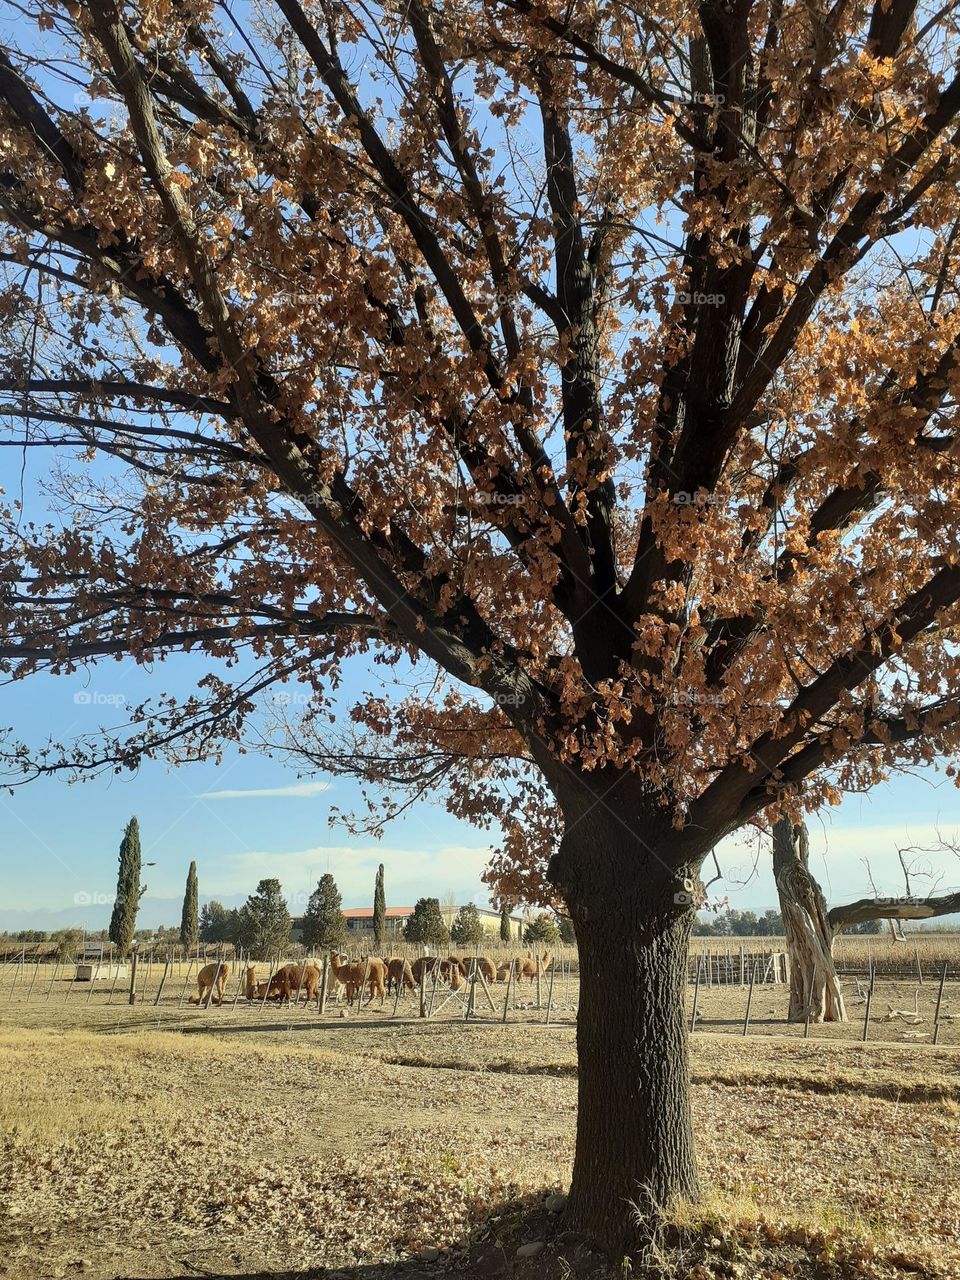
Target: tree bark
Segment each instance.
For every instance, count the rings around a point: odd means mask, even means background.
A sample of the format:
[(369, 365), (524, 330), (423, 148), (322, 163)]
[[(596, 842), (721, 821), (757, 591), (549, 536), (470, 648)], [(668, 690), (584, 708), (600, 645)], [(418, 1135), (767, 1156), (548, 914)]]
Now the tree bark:
[(782, 819), (774, 826), (773, 861), (791, 968), (789, 1020), (818, 1023), (848, 1020), (833, 960), (834, 929), (830, 921), (824, 896), (817, 882), (808, 870), (809, 848), (806, 828), (802, 824), (795, 826), (787, 819)]
[(594, 814), (577, 822), (551, 865), (551, 877), (563, 890), (574, 921), (579, 950), (580, 994), (577, 1033), (578, 1059), (578, 1116), (574, 1167), (567, 1212), (570, 1226), (593, 1237), (617, 1260), (643, 1250), (657, 1212), (678, 1197), (697, 1194), (697, 1178), (689, 1099), (689, 1071), (684, 1007), (688, 945), (695, 911), (691, 880), (663, 865), (655, 852), (608, 814)]

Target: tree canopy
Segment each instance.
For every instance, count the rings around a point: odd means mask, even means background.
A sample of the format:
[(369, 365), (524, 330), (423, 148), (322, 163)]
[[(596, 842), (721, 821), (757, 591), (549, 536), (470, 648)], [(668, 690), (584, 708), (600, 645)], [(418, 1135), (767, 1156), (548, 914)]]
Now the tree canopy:
[(438, 948), (446, 947), (450, 943), (451, 935), (444, 921), (437, 898), (424, 897), (419, 899), (415, 905), (414, 912), (406, 921), (403, 932), (404, 940)]
[(467, 947), (479, 945), (485, 939), (485, 930), (478, 909), (474, 903), (469, 903), (460, 907), (450, 927), (450, 938), (453, 943), (461, 947)]
[(188, 948), (196, 946), (199, 936), (198, 897), (198, 884), (196, 862), (191, 861), (188, 871), (185, 889), (180, 929), (180, 938), (181, 944)]
[(543, 944), (556, 945), (560, 940), (560, 929), (555, 919), (546, 912), (540, 912), (524, 927), (523, 942), (531, 946)]
[[(802, 6), (670, 8), (649, 21), (617, 5), (577, 13), (510, 0), (367, 10), (282, 0), (244, 38), (210, 8), (140, 4), (135, 25), (107, 0), (72, 11), (33, 6), (41, 36), (0, 60), (6, 334), (1, 383), (12, 444), (81, 462), (66, 524), (21, 527), (15, 507), (5, 511), (1, 659), (18, 676), (131, 652), (143, 659), (179, 648), (253, 657), (245, 677), (206, 673), (195, 698), (140, 708), (127, 734), (8, 750), (12, 770), (131, 767), (143, 752), (208, 755), (241, 732), (259, 691), (291, 675), (312, 684), (322, 709), (331, 672), (349, 654), (423, 655), (449, 677), (430, 693), (361, 701), (349, 761), (382, 782), (446, 790), (453, 811), (506, 828), (500, 880), (532, 899), (557, 836), (556, 791), (626, 770), (676, 821), (678, 862), (802, 788), (812, 806), (958, 745), (957, 534), (956, 130), (960, 100), (952, 10), (921, 22), (912, 3), (847, 8), (825, 27)], [(329, 767), (345, 761), (341, 744), (320, 733), (314, 751)]]
[(278, 879), (266, 878), (259, 882), (255, 893), (250, 895), (239, 913), (239, 941), (242, 948), (251, 958), (273, 961), (286, 952), (290, 942), (291, 919)]
[(117, 890), (109, 927), (109, 939), (115, 946), (120, 957), (126, 956), (134, 940), (140, 900), (147, 887), (140, 884), (141, 864), (141, 849), (138, 820), (132, 816), (125, 829), (120, 848)]
[(341, 945), (346, 929), (346, 922), (342, 910), (342, 897), (331, 873), (325, 873), (320, 879), (309, 900), (302, 922), (302, 940), (306, 949), (316, 951), (336, 948)]

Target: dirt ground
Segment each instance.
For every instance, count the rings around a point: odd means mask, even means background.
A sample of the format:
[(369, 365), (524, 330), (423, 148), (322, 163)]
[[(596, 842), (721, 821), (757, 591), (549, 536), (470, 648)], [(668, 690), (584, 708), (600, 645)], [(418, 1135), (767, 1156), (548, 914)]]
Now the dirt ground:
[[(149, 1278), (307, 1273), (376, 1278), (404, 1267), (409, 1277), (453, 1270), (461, 1277), (514, 1273), (514, 1251), (547, 1193), (563, 1190), (569, 1177), (576, 1107), (573, 1013), (556, 1000), (559, 1025), (494, 1019), (466, 1025), (452, 1007), (432, 1022), (416, 1021), (412, 998), (395, 1021), (389, 1007), (348, 1015), (236, 1005), (206, 1011), (167, 1000), (158, 1008), (65, 989), (47, 999), (0, 1000), (0, 1275), (15, 1280), (65, 1276)], [(960, 1051), (951, 1044), (802, 1042), (802, 1028), (788, 1035), (696, 1034), (693, 1038), (693, 1098), (706, 1200), (683, 1227), (698, 1249), (676, 1251), (658, 1274), (694, 1277), (960, 1275)], [(701, 1008), (720, 1025), (726, 1000), (728, 1031), (743, 1017), (743, 992), (701, 991)], [(757, 1015), (782, 1004), (778, 999), (753, 997)], [(493, 1232), (494, 1254), (475, 1251)], [(878, 1021), (875, 1035), (899, 1033)], [(574, 1275), (566, 1260), (555, 1275)], [(543, 1017), (520, 1009), (511, 1018)]]

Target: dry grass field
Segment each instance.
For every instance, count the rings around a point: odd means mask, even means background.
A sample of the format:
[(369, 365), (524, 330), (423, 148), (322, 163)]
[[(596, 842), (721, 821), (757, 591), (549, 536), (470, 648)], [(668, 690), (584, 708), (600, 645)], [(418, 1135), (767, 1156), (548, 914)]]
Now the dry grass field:
[[(535, 1011), (518, 1010), (506, 1027), (494, 1019), (468, 1024), (452, 1016), (418, 1022), (411, 997), (395, 1021), (389, 1007), (348, 1015), (237, 1005), (203, 1011), (166, 998), (158, 1009), (62, 986), (48, 999), (0, 999), (0, 1274), (13, 1280), (84, 1275), (94, 1280), (222, 1275), (458, 1276), (528, 1275), (513, 1257), (525, 1234), (546, 1237), (563, 1226), (537, 1208), (568, 1180), (575, 1118), (575, 1046), (571, 1012), (558, 1009), (556, 1026), (533, 1021)], [(798, 1039), (803, 1030), (771, 1024), (766, 1035), (698, 1034), (693, 1037), (693, 1094), (707, 1199), (664, 1225), (661, 1262), (649, 1274), (697, 1280), (719, 1277), (960, 1277), (960, 1050), (953, 1045), (893, 1044), (878, 1021), (868, 1044)], [(563, 1243), (548, 1244), (537, 1275), (580, 1275), (565, 1262), (545, 1271)], [(776, 1003), (782, 1019), (784, 989), (769, 987), (754, 997), (758, 1015)], [(701, 992), (702, 1001), (743, 1000), (740, 988)]]

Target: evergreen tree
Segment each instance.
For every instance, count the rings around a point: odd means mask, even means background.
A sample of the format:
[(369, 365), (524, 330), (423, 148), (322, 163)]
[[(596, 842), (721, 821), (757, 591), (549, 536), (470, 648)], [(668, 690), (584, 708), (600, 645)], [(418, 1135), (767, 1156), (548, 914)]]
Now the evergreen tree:
[(240, 912), (240, 941), (243, 948), (254, 960), (273, 960), (290, 946), (291, 918), (282, 894), (280, 882), (274, 878), (260, 880), (256, 893), (250, 896)]
[(201, 909), (199, 920), (199, 939), (204, 942), (217, 942), (234, 941), (227, 934), (230, 916), (223, 904), (216, 900), (212, 900)]
[(501, 908), (500, 923), (500, 938), (502, 942), (509, 943), (512, 938), (512, 926), (510, 918), (510, 909), (508, 905), (504, 904)]
[(528, 923), (524, 931), (524, 942), (528, 945), (556, 945), (560, 940), (560, 931), (554, 919), (546, 913), (539, 913), (533, 920)]
[(341, 945), (345, 933), (346, 923), (342, 911), (342, 898), (333, 876), (327, 873), (322, 876), (310, 898), (302, 922), (302, 932), (303, 944), (308, 951), (330, 950)]
[(475, 947), (484, 940), (484, 928), (477, 908), (472, 902), (460, 908), (450, 930), (451, 938), (454, 943), (461, 947)]
[(558, 920), (558, 925), (560, 937), (560, 941), (565, 945), (569, 946), (576, 945), (576, 936), (573, 921), (568, 915), (561, 915)]
[(180, 930), (180, 940), (183, 947), (192, 948), (196, 946), (199, 934), (198, 911), (198, 886), (196, 862), (191, 860), (186, 883)]
[(110, 923), (109, 939), (116, 946), (118, 958), (124, 957), (128, 952), (135, 933), (135, 924), (140, 900), (146, 888), (140, 886), (141, 856), (139, 829), (137, 818), (132, 817), (126, 827), (120, 849), (117, 892)]
[(439, 898), (421, 898), (416, 903), (413, 915), (408, 919), (403, 932), (406, 941), (419, 943), (440, 948), (448, 946), (450, 941), (450, 935), (441, 912)]
[(882, 930), (883, 925), (880, 919), (862, 921), (845, 928), (843, 931), (851, 935), (867, 936), (879, 934)]
[(384, 866), (380, 863), (376, 878), (373, 911), (373, 925), (375, 945), (378, 949), (382, 947), (385, 929), (385, 913), (386, 909), (384, 885)]
[(240, 947), (242, 939), (242, 921), (240, 909), (232, 908), (227, 912), (227, 916), (224, 928), (224, 941), (234, 944), (235, 946)]

